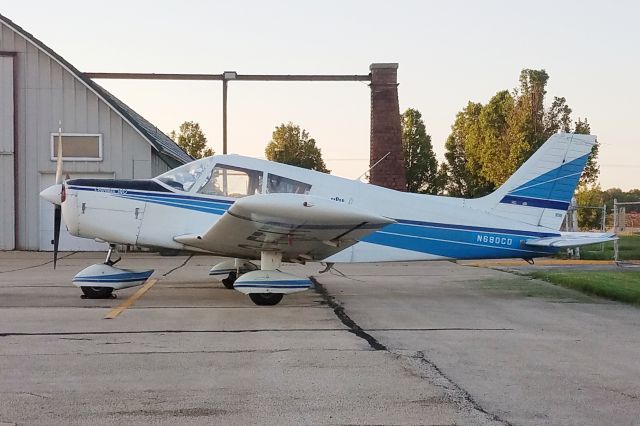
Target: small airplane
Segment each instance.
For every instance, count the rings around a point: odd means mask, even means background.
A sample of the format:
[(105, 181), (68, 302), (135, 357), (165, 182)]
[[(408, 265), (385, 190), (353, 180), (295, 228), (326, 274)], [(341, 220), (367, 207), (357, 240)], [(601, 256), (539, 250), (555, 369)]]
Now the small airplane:
[[(93, 265), (80, 272), (72, 281), (89, 297), (109, 297), (113, 291), (143, 283), (154, 270), (135, 271), (113, 267), (116, 243), (214, 254), (232, 258), (213, 266), (209, 275), (222, 276), (224, 286), (248, 294), (256, 305), (275, 305), (287, 294), (307, 290), (312, 284), (309, 279), (279, 271), (282, 262), (326, 262), (326, 272), (336, 263), (515, 258), (522, 258), (530, 262), (535, 258), (553, 255), (562, 249), (614, 240), (615, 234), (559, 231), (596, 138), (592, 135), (558, 133), (552, 136), (495, 192), (477, 199), (468, 199), (407, 193), (283, 164), (236, 155), (218, 155), (194, 161), (151, 179), (139, 180), (111, 179), (62, 179), (62, 157), (58, 156), (56, 184), (42, 191), (41, 196), (54, 204), (54, 268), (57, 258), (61, 217), (72, 235), (108, 242), (110, 248), (104, 263)], [(260, 259), (259, 266), (251, 261)]]

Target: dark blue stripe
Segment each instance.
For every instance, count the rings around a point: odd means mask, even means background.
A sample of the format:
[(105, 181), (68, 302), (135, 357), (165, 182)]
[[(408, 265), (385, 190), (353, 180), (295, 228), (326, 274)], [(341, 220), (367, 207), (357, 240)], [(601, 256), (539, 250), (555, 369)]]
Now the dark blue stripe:
[[(533, 231), (515, 230), (500, 228), (495, 228), (476, 226), (451, 224), (413, 220), (401, 219), (395, 219), (398, 223), (430, 227), (459, 229), (463, 230), (500, 233), (515, 235), (525, 235), (542, 237), (560, 235), (557, 233), (539, 232)], [(144, 193), (137, 191), (129, 191), (125, 194), (115, 194), (120, 196), (139, 195), (146, 199), (155, 198), (169, 198), (166, 203), (179, 203), (183, 200), (194, 200), (203, 202), (201, 211), (206, 211), (203, 209), (216, 209), (210, 204), (221, 203), (229, 206), (235, 202), (233, 201), (186, 196), (178, 196), (174, 194)], [(196, 210), (191, 206), (198, 204), (186, 202), (178, 207)], [(81, 190), (92, 190), (85, 188), (77, 188)], [(167, 206), (172, 204), (163, 204)], [(222, 211), (222, 208), (217, 209)]]
[(499, 202), (505, 204), (520, 205), (525, 206), (543, 208), (547, 208), (566, 211), (571, 203), (568, 202), (561, 201), (555, 200), (546, 200), (534, 198), (519, 196), (511, 195), (507, 195)]
[(519, 235), (519, 231), (509, 231), (501, 229), (483, 228), (479, 231), (459, 226), (453, 227), (421, 226), (411, 225), (404, 223), (395, 223), (387, 226), (378, 232), (365, 236), (362, 241), (385, 246), (404, 249), (422, 253), (458, 259), (502, 258), (515, 257), (538, 257), (557, 252), (557, 249), (543, 248), (524, 248), (523, 243), (532, 238), (530, 234), (537, 237), (545, 236), (557, 236), (559, 233), (542, 233), (522, 232), (526, 235)]
[[(441, 223), (417, 221), (416, 220), (394, 219), (400, 224), (406, 224), (437, 228), (446, 228), (470, 231), (475, 231), (493, 233), (501, 233), (515, 236), (519, 235), (536, 236), (540, 237), (547, 236), (557, 236), (561, 234), (557, 233), (554, 233), (531, 231), (506, 229), (502, 228), (493, 228), (476, 226), (466, 225), (461, 225)], [(388, 228), (382, 228), (385, 230)]]
[[(523, 245), (524, 241), (532, 236), (540, 238), (560, 235), (556, 232), (544, 232), (466, 225), (441, 223), (401, 219), (396, 219), (397, 223), (387, 225), (381, 231), (366, 236), (362, 241), (451, 258), (466, 259), (520, 257), (532, 257), (555, 253), (558, 249), (552, 248), (540, 248), (536, 250), (525, 249)], [(233, 202), (224, 200), (154, 193), (154, 194), (132, 191), (124, 194), (114, 192), (114, 195), (124, 197), (137, 196), (148, 202), (169, 205), (180, 204), (174, 207), (201, 211), (214, 214), (220, 214), (221, 209), (213, 207), (216, 203), (224, 203), (230, 206)], [(501, 234), (500, 236), (509, 238), (509, 244), (489, 243), (485, 244), (477, 239), (486, 236), (491, 239), (491, 234)], [(550, 200), (537, 200), (545, 202)]]
[(153, 180), (149, 179), (73, 179), (66, 182), (68, 185), (88, 187), (97, 187), (115, 189), (113, 188), (122, 189), (134, 189), (147, 191), (171, 193), (171, 191)]
[(123, 195), (114, 195), (122, 198), (140, 201), (167, 206), (180, 208), (214, 214), (219, 215), (223, 214), (227, 209), (223, 207), (212, 207), (217, 203), (208, 203), (212, 206), (201, 205), (195, 205), (187, 203), (182, 202), (177, 199), (163, 201), (152, 199), (148, 197)]
[(310, 285), (312, 281), (308, 280), (280, 280), (276, 281), (262, 280), (253, 280), (249, 281), (242, 281), (239, 283), (244, 284), (269, 284), (273, 285), (288, 284), (301, 284)]
[(235, 283), (234, 288), (265, 288), (288, 289), (305, 289), (310, 287), (310, 283), (309, 285), (278, 285), (278, 286), (263, 284), (264, 285), (258, 284), (249, 285), (243, 284), (236, 284)]
[(79, 277), (81, 278), (75, 278), (71, 281), (74, 282), (89, 282), (102, 283), (125, 282), (130, 282), (143, 281), (147, 279), (143, 277), (141, 278), (118, 279), (104, 278), (96, 279), (98, 278), (83, 278)]
[(77, 278), (90, 279), (113, 278), (146, 278), (150, 276), (154, 271), (147, 271), (145, 272), (126, 272), (115, 274), (109, 274), (89, 276), (79, 277)]
[[(117, 188), (113, 188), (113, 194), (120, 195), (132, 195), (149, 196), (169, 198), (174, 198), (180, 200), (193, 200), (205, 202), (212, 202), (221, 203), (229, 205), (233, 204), (235, 200), (214, 199), (195, 196), (184, 195), (176, 193), (166, 193), (146, 192)], [(102, 191), (98, 191), (96, 187), (82, 187), (69, 185), (68, 189), (98, 192), (104, 192)], [(105, 193), (111, 193), (106, 191), (105, 191)]]

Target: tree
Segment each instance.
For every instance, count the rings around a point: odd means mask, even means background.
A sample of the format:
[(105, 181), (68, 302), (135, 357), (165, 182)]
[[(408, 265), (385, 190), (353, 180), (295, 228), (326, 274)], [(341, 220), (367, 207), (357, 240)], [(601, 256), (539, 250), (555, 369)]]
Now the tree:
[[(613, 209), (614, 199), (617, 199), (618, 202), (635, 202), (640, 201), (640, 189), (633, 189), (629, 191), (623, 191), (619, 188), (609, 188), (602, 193), (604, 201), (607, 206), (607, 211), (612, 213)], [(627, 212), (640, 212), (640, 206), (636, 205), (629, 205), (625, 207)]]
[[(595, 186), (597, 184), (599, 172), (599, 167), (597, 163), (597, 158), (599, 151), (599, 144), (596, 140), (596, 144), (593, 146), (584, 169), (579, 183), (579, 187)], [(582, 121), (580, 118), (575, 122), (574, 133), (583, 134), (590, 134), (590, 126), (586, 118)]]
[[(486, 105), (470, 102), (457, 116), (446, 144), (447, 152), (445, 156), (448, 164), (443, 168), (447, 173), (447, 190), (452, 195), (475, 196), (484, 195), (488, 189), (498, 187), (508, 179), (550, 136), (559, 131), (581, 133), (590, 133), (589, 123), (580, 119), (572, 125), (571, 110), (563, 97), (555, 97), (549, 108), (545, 109), (544, 102), (546, 87), (549, 77), (545, 70), (523, 69), (520, 75), (520, 86), (512, 91), (503, 90), (496, 93)], [(594, 146), (580, 183), (592, 185), (596, 182), (598, 173), (597, 158), (598, 147)]]
[[(603, 205), (604, 201), (603, 192), (598, 184), (594, 185), (588, 185), (580, 186), (575, 195), (576, 199), (576, 204), (579, 206), (599, 207)], [(602, 214), (601, 210), (590, 208), (579, 208), (577, 212), (578, 216), (578, 224), (581, 229), (592, 230), (601, 228)]]
[(265, 149), (265, 153), (268, 160), (296, 166), (327, 173), (331, 172), (326, 167), (321, 155), (321, 150), (317, 147), (314, 139), (309, 137), (309, 133), (298, 125), (289, 122), (276, 127), (272, 134), (272, 138)]
[(434, 194), (441, 192), (443, 184), (441, 176), (438, 172), (438, 163), (434, 153), (431, 141), (431, 136), (426, 133), (426, 129), (420, 113), (417, 109), (408, 108), (401, 117), (402, 131), (402, 139), (406, 172), (407, 188), (407, 192)]
[(212, 148), (206, 146), (207, 140), (199, 124), (192, 121), (185, 121), (180, 125), (178, 133), (172, 131), (169, 136), (188, 154), (194, 158), (198, 159), (214, 155), (214, 152)]
[(469, 197), (486, 195), (494, 189), (493, 185), (480, 175), (481, 162), (473, 156), (467, 156), (467, 149), (476, 149), (480, 139), (480, 130), (479, 115), (483, 106), (478, 103), (469, 102), (465, 108), (457, 114), (456, 119), (451, 128), (451, 132), (445, 144), (446, 151), (445, 156), (446, 162), (442, 165), (441, 170), (446, 176), (445, 190), (450, 196)]

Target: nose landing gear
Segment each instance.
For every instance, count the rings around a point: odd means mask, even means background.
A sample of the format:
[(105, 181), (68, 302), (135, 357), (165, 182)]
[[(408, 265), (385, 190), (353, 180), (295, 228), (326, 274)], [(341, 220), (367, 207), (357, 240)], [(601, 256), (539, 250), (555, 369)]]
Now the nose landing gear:
[[(122, 289), (139, 285), (143, 283), (150, 277), (154, 270), (143, 270), (139, 271), (119, 268), (113, 266), (120, 261), (121, 257), (117, 252), (115, 244), (110, 244), (105, 261), (102, 263), (92, 265), (79, 272), (73, 279), (73, 284), (79, 287), (87, 298), (98, 299), (111, 297), (114, 290)], [(114, 260), (111, 257), (115, 254), (119, 257)]]

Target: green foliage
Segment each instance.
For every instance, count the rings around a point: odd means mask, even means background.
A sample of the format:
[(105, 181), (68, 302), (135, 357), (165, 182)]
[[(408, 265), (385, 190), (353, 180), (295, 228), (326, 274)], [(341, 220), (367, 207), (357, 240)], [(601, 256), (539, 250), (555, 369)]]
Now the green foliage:
[[(548, 109), (544, 107), (546, 87), (549, 77), (545, 70), (523, 69), (520, 75), (520, 86), (511, 92), (505, 90), (497, 92), (485, 105), (471, 102), (457, 115), (446, 143), (446, 166), (442, 168), (447, 174), (447, 192), (452, 195), (471, 197), (481, 196), (503, 183), (552, 135), (558, 131), (588, 134), (590, 130), (588, 121), (579, 119), (572, 127), (571, 110), (563, 97), (555, 97)], [(583, 185), (592, 185), (596, 183), (599, 170), (596, 162), (598, 150), (595, 145), (582, 178)]]
[[(611, 188), (606, 190), (602, 193), (603, 199), (607, 206), (607, 211), (612, 213), (614, 200), (615, 198), (619, 202), (635, 202), (640, 201), (640, 189), (633, 189), (629, 191), (624, 191), (619, 188)], [(640, 212), (640, 205), (629, 205), (625, 207), (627, 212)]]
[(634, 271), (558, 271), (546, 270), (533, 272), (529, 274), (534, 277), (589, 294), (640, 306), (640, 272)]
[[(599, 207), (603, 205), (604, 200), (603, 193), (599, 185), (580, 185), (575, 195), (577, 206), (584, 206)], [(600, 230), (602, 222), (602, 210), (587, 208), (579, 208), (577, 212), (578, 216), (578, 224), (581, 229), (590, 230)]]
[(321, 150), (317, 147), (314, 139), (309, 137), (309, 132), (290, 122), (276, 127), (272, 134), (272, 139), (268, 144), (265, 150), (265, 153), (268, 160), (327, 173), (331, 172), (326, 167), (321, 155)]
[(442, 175), (438, 170), (438, 163), (434, 153), (431, 141), (431, 136), (426, 133), (426, 129), (419, 110), (408, 108), (401, 117), (402, 125), (402, 139), (406, 172), (407, 187), (407, 191), (415, 193), (437, 194), (441, 192), (443, 186)]
[(199, 124), (192, 121), (185, 121), (180, 126), (178, 132), (172, 131), (169, 136), (173, 140), (189, 155), (196, 159), (202, 158), (214, 155), (213, 149), (206, 146), (207, 140)]
[[(596, 140), (596, 143), (593, 147), (582, 174), (580, 182), (580, 187), (587, 186), (592, 186), (597, 184), (599, 172), (599, 167), (597, 163), (597, 158), (599, 151), (599, 144)], [(586, 118), (583, 120), (579, 119), (575, 123), (574, 133), (583, 134), (590, 134), (590, 126)]]
[(456, 119), (452, 127), (452, 131), (445, 144), (446, 151), (445, 156), (446, 162), (441, 165), (441, 173), (446, 175), (446, 182), (445, 189), (450, 196), (469, 197), (486, 195), (494, 190), (495, 186), (482, 177), (480, 171), (482, 164), (474, 155), (467, 155), (467, 150), (475, 150), (480, 143), (481, 135), (479, 116), (483, 106), (478, 103), (469, 102), (465, 108), (457, 114)]

